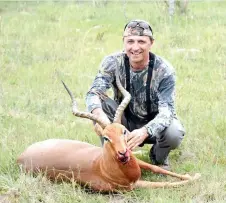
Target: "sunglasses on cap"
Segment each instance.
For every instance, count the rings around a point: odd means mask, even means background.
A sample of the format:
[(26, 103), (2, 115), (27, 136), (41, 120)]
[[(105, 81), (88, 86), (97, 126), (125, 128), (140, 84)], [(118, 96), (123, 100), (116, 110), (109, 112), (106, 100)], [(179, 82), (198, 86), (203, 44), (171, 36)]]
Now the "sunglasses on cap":
[(125, 25), (124, 30), (124, 32), (126, 28), (134, 28), (139, 27), (145, 30), (146, 29), (152, 30), (151, 31), (153, 35), (153, 32), (151, 26), (146, 22), (142, 21), (138, 21), (134, 20), (135, 21), (132, 21)]

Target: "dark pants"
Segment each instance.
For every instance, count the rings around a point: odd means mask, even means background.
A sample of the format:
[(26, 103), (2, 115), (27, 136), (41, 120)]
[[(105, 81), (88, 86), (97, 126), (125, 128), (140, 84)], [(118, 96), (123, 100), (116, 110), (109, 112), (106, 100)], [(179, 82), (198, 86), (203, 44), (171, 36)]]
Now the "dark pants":
[[(157, 162), (162, 163), (166, 160), (170, 151), (178, 147), (180, 144), (184, 136), (185, 132), (185, 131), (182, 125), (178, 119), (174, 118), (171, 123), (169, 127), (168, 127), (156, 136), (150, 137), (149, 137), (139, 146), (143, 146), (145, 144), (153, 144), (155, 145), (154, 150), (155, 157)], [(102, 101), (102, 108), (103, 110), (106, 114), (111, 122), (113, 121), (118, 104), (113, 100), (109, 98), (106, 98), (106, 99)], [(140, 123), (134, 122), (130, 119), (125, 117), (123, 113), (122, 120), (122, 125), (124, 125), (130, 132), (134, 130), (134, 129), (138, 129), (144, 126), (148, 122), (138, 122)]]

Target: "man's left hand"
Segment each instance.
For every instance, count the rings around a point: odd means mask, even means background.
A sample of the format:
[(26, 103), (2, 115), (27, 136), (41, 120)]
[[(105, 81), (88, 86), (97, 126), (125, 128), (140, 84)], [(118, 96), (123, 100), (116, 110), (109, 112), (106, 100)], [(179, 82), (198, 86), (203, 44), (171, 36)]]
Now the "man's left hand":
[(141, 127), (143, 128), (133, 130), (130, 134), (129, 132), (128, 139), (126, 140), (128, 140), (127, 144), (129, 149), (132, 150), (134, 149), (139, 145), (148, 137), (148, 133), (146, 128), (145, 127)]

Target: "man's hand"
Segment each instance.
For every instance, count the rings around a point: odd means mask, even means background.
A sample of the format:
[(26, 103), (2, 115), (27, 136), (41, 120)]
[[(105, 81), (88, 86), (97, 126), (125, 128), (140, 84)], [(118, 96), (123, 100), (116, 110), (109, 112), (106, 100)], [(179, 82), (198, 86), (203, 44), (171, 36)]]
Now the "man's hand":
[(101, 108), (97, 108), (93, 110), (92, 113), (96, 115), (100, 118), (102, 119), (105, 124), (110, 124), (111, 123), (107, 116), (103, 111)]
[(146, 128), (145, 127), (141, 127), (143, 128), (133, 130), (130, 134), (129, 132), (128, 139), (128, 140), (127, 144), (129, 149), (132, 150), (134, 149), (139, 145), (148, 137), (148, 133)]
[(102, 136), (103, 134), (103, 129), (97, 122), (94, 126), (94, 129), (97, 135)]

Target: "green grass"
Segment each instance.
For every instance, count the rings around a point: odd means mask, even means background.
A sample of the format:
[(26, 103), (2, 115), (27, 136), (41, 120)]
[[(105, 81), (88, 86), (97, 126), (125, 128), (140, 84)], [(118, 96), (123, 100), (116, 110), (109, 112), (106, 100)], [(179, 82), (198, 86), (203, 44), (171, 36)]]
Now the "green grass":
[[(84, 3), (68, 2), (26, 2), (0, 2), (0, 194), (12, 189), (19, 190), (19, 196), (16, 202), (25, 203), (45, 202), (50, 203), (99, 202), (153, 202), (157, 203), (204, 202), (211, 202), (222, 203), (226, 201), (226, 154), (225, 149), (226, 137), (226, 62), (225, 58), (226, 48), (225, 42), (226, 30), (226, 2), (201, 1), (190, 2), (187, 14), (183, 15), (176, 14), (173, 18), (169, 17), (164, 3), (158, 2), (145, 3), (118, 1), (114, 3), (105, 3), (96, 1)], [(93, 131), (91, 121), (76, 118), (71, 115), (71, 102), (59, 79), (64, 80), (76, 96), (81, 110), (85, 108), (85, 95), (91, 84), (103, 57), (111, 53), (122, 49), (122, 29), (127, 20), (135, 18), (146, 19), (153, 25), (155, 40), (153, 52), (164, 57), (172, 63), (177, 73), (177, 92), (176, 99), (177, 113), (185, 126), (187, 133), (180, 148), (170, 154), (172, 168), (174, 172), (194, 174), (199, 171), (203, 176), (197, 183), (174, 189), (140, 189), (124, 194), (112, 195), (90, 194), (75, 184), (55, 184), (51, 183), (41, 176), (36, 178), (23, 174), (15, 163), (17, 156), (29, 145), (34, 142), (50, 138), (67, 138), (80, 140), (99, 145), (99, 139)], [(144, 172), (143, 176), (146, 180), (163, 181), (167, 178), (161, 177)], [(141, 158), (148, 161), (147, 157), (148, 147), (147, 145)]]

